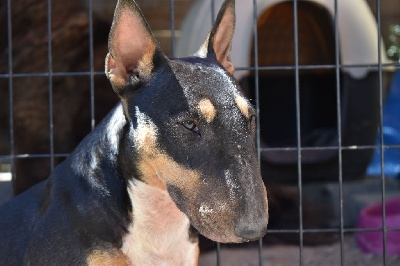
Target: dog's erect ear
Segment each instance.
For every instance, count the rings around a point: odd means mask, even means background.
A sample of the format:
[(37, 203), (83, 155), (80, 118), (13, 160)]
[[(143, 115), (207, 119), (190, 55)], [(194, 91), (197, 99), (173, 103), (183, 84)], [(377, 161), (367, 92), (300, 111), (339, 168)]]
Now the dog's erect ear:
[(154, 69), (154, 62), (156, 54), (165, 57), (161, 51), (150, 29), (139, 8), (133, 0), (119, 0), (117, 4), (111, 29), (108, 42), (109, 52), (107, 55), (105, 65), (105, 71), (115, 91), (119, 94), (126, 85), (130, 84), (134, 85), (141, 80), (145, 80), (149, 78)]
[(232, 44), (232, 40), (235, 27), (235, 0), (225, 0), (219, 12), (213, 27), (206, 40), (196, 54), (198, 56), (205, 58), (205, 57), (214, 56), (218, 61), (229, 73), (233, 74), (234, 71), (234, 67), (230, 59), (230, 53)]

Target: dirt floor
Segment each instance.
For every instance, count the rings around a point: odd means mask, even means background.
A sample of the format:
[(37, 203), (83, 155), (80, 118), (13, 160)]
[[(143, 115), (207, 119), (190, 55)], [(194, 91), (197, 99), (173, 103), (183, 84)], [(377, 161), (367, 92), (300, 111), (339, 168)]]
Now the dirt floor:
[[(340, 242), (329, 245), (313, 247), (306, 246), (303, 250), (303, 265), (311, 266), (330, 266), (341, 265)], [(298, 246), (280, 245), (274, 246), (265, 246), (262, 250), (262, 265), (289, 266), (300, 265), (300, 252)], [(375, 266), (384, 265), (383, 256), (363, 253), (358, 247), (352, 236), (346, 236), (344, 240), (343, 257), (344, 265), (353, 266)], [(237, 248), (221, 248), (221, 266), (253, 266), (260, 265), (259, 262), (258, 246), (253, 247)], [(200, 254), (199, 266), (206, 266), (217, 265), (217, 256), (215, 251)], [(400, 266), (400, 256), (387, 256), (386, 266)]]

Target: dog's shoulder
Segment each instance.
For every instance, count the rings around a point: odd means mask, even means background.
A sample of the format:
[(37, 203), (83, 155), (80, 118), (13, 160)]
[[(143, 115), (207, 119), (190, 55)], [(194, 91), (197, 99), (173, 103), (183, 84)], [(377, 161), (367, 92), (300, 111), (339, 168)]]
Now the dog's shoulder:
[[(29, 190), (0, 206), (0, 265), (19, 265), (23, 263), (20, 260), (23, 256), (9, 256), (9, 254), (23, 254), (28, 244), (29, 239), (38, 215), (38, 212), (42, 196), (45, 190), (46, 181), (43, 181), (36, 185)], [(6, 239), (8, 241), (2, 241)]]

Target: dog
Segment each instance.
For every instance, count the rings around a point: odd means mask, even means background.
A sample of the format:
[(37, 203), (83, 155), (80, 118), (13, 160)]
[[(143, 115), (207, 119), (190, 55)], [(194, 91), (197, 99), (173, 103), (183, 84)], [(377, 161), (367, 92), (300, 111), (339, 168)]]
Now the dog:
[(0, 210), (0, 265), (196, 265), (198, 258), (198, 233), (216, 241), (238, 243), (260, 239), (266, 234), (268, 221), (268, 202), (266, 190), (261, 178), (255, 147), (255, 111), (240, 91), (239, 85), (232, 76), (234, 69), (229, 57), (235, 21), (235, 9), (234, 0), (225, 1), (206, 40), (195, 55), (184, 58), (168, 59), (161, 50), (139, 8), (133, 0), (118, 0), (109, 37), (109, 52), (106, 57), (105, 72), (121, 101), (78, 146), (67, 159), (56, 167), (50, 177), (3, 205)]

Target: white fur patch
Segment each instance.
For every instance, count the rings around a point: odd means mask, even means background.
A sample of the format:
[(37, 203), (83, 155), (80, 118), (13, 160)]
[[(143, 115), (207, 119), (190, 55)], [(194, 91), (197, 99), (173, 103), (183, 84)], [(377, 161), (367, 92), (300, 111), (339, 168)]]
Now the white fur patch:
[(119, 104), (115, 109), (111, 118), (109, 122), (106, 126), (106, 136), (108, 140), (108, 141), (111, 145), (111, 150), (113, 153), (113, 155), (116, 155), (118, 151), (118, 148), (120, 137), (118, 133), (122, 128), (125, 125), (126, 121), (123, 111), (122, 104)]
[(202, 57), (200, 58), (205, 58), (207, 57), (208, 49), (209, 38), (210, 34), (208, 34), (208, 35), (205, 42), (203, 43), (199, 49), (194, 55), (195, 56)]
[(137, 106), (136, 109), (137, 126), (133, 131), (133, 137), (135, 145), (137, 149), (147, 153), (148, 154), (153, 152), (156, 146), (158, 131), (157, 133), (157, 128), (150, 118), (145, 114), (141, 112)]
[(239, 187), (232, 178), (232, 175), (230, 171), (229, 170), (225, 170), (224, 175), (225, 175), (225, 179), (229, 189), (229, 194), (231, 199), (235, 198), (235, 190), (239, 188)]
[(181, 212), (166, 191), (150, 186), (140, 181), (129, 181), (128, 191), (132, 204), (133, 221), (129, 228), (129, 232), (123, 239), (122, 251), (131, 261), (135, 265), (195, 265), (197, 257), (197, 243), (189, 241), (189, 221), (185, 214)]
[(208, 218), (206, 217), (214, 212), (214, 210), (208, 206), (204, 204), (200, 204), (202, 205), (199, 208), (199, 212), (202, 218)]

